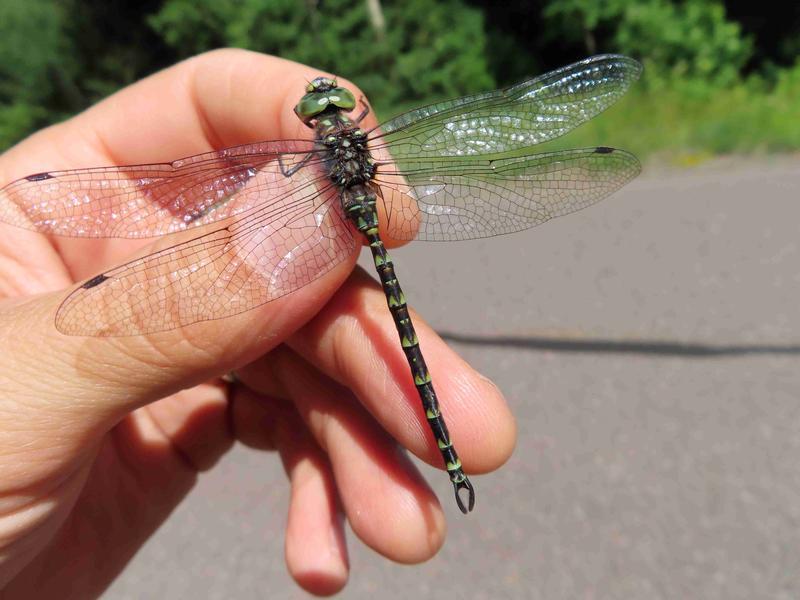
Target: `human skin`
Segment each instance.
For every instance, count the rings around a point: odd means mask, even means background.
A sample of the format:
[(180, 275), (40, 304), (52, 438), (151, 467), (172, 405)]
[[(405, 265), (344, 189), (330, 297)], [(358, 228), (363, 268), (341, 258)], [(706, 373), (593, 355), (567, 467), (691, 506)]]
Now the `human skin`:
[[(390, 560), (415, 564), (431, 558), (443, 544), (446, 524), (438, 501), (403, 449), (440, 469), (441, 456), (429, 431), (382, 292), (373, 279), (354, 267), (357, 254), (296, 292), (236, 316), (145, 336), (101, 338), (63, 336), (55, 329), (54, 316), (68, 286), (123, 260), (141, 242), (46, 237), (0, 224), (0, 474), (0, 580), (5, 598), (83, 598), (99, 595), (192, 488), (200, 472), (210, 469), (235, 441), (280, 453), (291, 489), (285, 536), (286, 567), (299, 585), (313, 594), (333, 594), (346, 584), (349, 568), (343, 528), (345, 518), (361, 541)], [(156, 162), (253, 141), (311, 136), (291, 110), (309, 80), (323, 73), (299, 64), (242, 50), (220, 50), (195, 57), (132, 85), (72, 119), (40, 131), (0, 156), (0, 185), (35, 172), (93, 166)], [(497, 468), (509, 458), (515, 439), (515, 423), (498, 389), (459, 358), (417, 315), (412, 313), (437, 392), (467, 473), (480, 474)], [(241, 381), (230, 387), (217, 377), (234, 369)], [(339, 80), (359, 97), (353, 84)], [(374, 126), (371, 114), (363, 126)]]

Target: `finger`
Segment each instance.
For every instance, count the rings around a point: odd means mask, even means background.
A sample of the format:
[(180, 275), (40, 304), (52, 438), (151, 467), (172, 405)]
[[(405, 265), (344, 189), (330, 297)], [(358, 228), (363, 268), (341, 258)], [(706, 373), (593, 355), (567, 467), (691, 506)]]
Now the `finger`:
[[(196, 385), (261, 355), (306, 322), (335, 290), (352, 267), (353, 256), (293, 294), (223, 321), (211, 321), (153, 335), (118, 338), (69, 337), (57, 332), (52, 323), (64, 293), (48, 294), (5, 301), (0, 307), (0, 352), (7, 358), (2, 371), (8, 410), (0, 418), (5, 447), (23, 447), (40, 458), (42, 451), (54, 459), (53, 466), (79, 457), (89, 438), (100, 436), (130, 411), (152, 401)], [(0, 169), (5, 180), (39, 170), (142, 160), (146, 147), (173, 156), (207, 150), (220, 140), (226, 144), (251, 141), (252, 137), (282, 137), (287, 126), (293, 135), (298, 129), (283, 109), (298, 98), (293, 83), (307, 79), (310, 70), (288, 62), (247, 52), (218, 52), (179, 64), (125, 90), (70, 121), (34, 135), (0, 158)], [(254, 110), (238, 110), (268, 89), (256, 120)], [(22, 443), (31, 430), (37, 432), (35, 445)], [(94, 257), (86, 245), (73, 248)], [(51, 280), (41, 283), (45, 289), (59, 282)], [(237, 110), (221, 110), (226, 103)], [(158, 154), (145, 160), (166, 158)]]
[[(75, 467), (89, 457), (85, 451), (133, 409), (213, 378), (221, 371), (236, 368), (238, 362), (249, 362), (313, 315), (319, 302), (335, 290), (335, 282), (330, 281), (328, 290), (319, 297), (319, 284), (297, 294), (291, 303), (277, 301), (273, 318), (264, 310), (265, 321), (256, 326), (248, 323), (245, 315), (199, 327), (202, 331), (186, 331), (182, 339), (170, 331), (168, 335), (121, 339), (79, 338), (60, 335), (52, 327), (51, 320), (57, 306), (52, 294), (5, 302), (0, 312), (0, 352), (5, 358), (0, 373), (3, 383), (3, 409), (0, 413), (0, 446), (16, 450), (0, 459), (0, 470), (20, 473), (12, 480), (23, 491)], [(217, 443), (203, 447), (194, 427), (183, 427), (178, 417), (165, 428), (180, 438), (175, 446), (193, 467), (201, 469), (209, 467), (229, 443), (214, 416), (222, 407), (215, 403), (204, 415), (204, 428), (214, 435)], [(169, 412), (186, 407), (172, 405)], [(182, 413), (194, 419), (197, 412)], [(154, 406), (157, 418), (163, 409)], [(153, 418), (154, 427), (159, 425), (159, 419)]]
[(277, 450), (277, 444), (275, 432), (278, 419), (291, 410), (288, 401), (278, 397), (273, 392), (274, 387), (262, 389), (254, 387), (250, 381), (242, 378), (241, 369), (237, 371), (237, 381), (230, 385), (231, 419), (231, 430), (235, 439), (249, 447), (259, 450)]
[[(297, 137), (303, 128), (290, 109), (308, 79), (320, 72), (288, 61), (244, 51), (228, 50), (209, 53), (165, 70), (122, 91), (75, 118), (32, 136), (0, 158), (0, 169), (5, 180), (43, 169), (160, 160), (217, 147), (267, 138)], [(33, 300), (3, 305), (5, 322), (14, 324), (12, 339), (5, 339), (5, 355), (25, 356), (29, 361), (21, 376), (49, 372), (48, 382), (65, 382), (55, 391), (52, 385), (38, 385), (34, 391), (45, 398), (64, 397), (73, 406), (76, 397), (92, 408), (113, 406), (114, 417), (150, 401), (198, 383), (258, 356), (305, 322), (334, 291), (352, 265), (353, 256), (296, 293), (222, 322), (211, 321), (153, 336), (114, 339), (66, 338), (53, 330), (53, 316), (64, 295), (39, 297)], [(44, 357), (38, 348), (51, 348), (52, 354)], [(92, 255), (80, 244), (75, 252)], [(92, 261), (75, 260), (75, 264), (92, 265)]]
[(229, 402), (227, 389), (223, 382), (209, 384), (205, 384), (179, 392), (143, 408), (153, 423), (170, 442), (172, 447), (194, 471), (204, 471), (210, 469), (231, 447), (233, 439), (229, 423)]
[(192, 387), (253, 360), (289, 335), (312, 317), (333, 293), (352, 265), (346, 261), (290, 296), (285, 296), (251, 311), (225, 319), (199, 323), (183, 328), (147, 335), (113, 338), (65, 336), (55, 329), (53, 321), (62, 297), (59, 293), (7, 300), (0, 304), (0, 352), (8, 358), (3, 367), (3, 375), (9, 380), (3, 391), (10, 397), (38, 397), (41, 404), (54, 403), (68, 413), (80, 412), (89, 424), (93, 415), (102, 414), (104, 421), (116, 419), (133, 409), (186, 388)]
[[(329, 304), (307, 325), (290, 338), (288, 344), (309, 362), (326, 374), (351, 390), (385, 428), (404, 446), (431, 464), (441, 468), (441, 457), (427, 424), (422, 406), (383, 293), (378, 284), (358, 267)], [(498, 468), (510, 457), (516, 439), (515, 421), (500, 391), (492, 382), (475, 371), (443, 342), (418, 315), (410, 311), (449, 432), (467, 472), (482, 473)]]
[(249, 446), (261, 449), (277, 448), (291, 483), (291, 495), (285, 542), (285, 556), (288, 569), (299, 585), (311, 593), (319, 595), (330, 595), (340, 590), (347, 582), (349, 566), (345, 537), (343, 515), (329, 461), (323, 452), (313, 439), (294, 408), (290, 403), (267, 396), (263, 396), (251, 389), (249, 380), (246, 385), (236, 384), (234, 388), (232, 417), (233, 427), (238, 439)]
[[(296, 137), (303, 127), (289, 109), (296, 100), (298, 84), (319, 73), (315, 70), (283, 60), (243, 51), (229, 50), (209, 53), (167, 69), (117, 94), (75, 118), (35, 135), (4, 155), (0, 163), (5, 179), (48, 168), (74, 167), (78, 164), (124, 163), (171, 158), (181, 154), (206, 150), (212, 147), (274, 137)], [(60, 354), (81, 365), (80, 373), (56, 373), (60, 375), (78, 375), (90, 395), (97, 383), (122, 384), (123, 395), (131, 402), (126, 408), (138, 406), (156, 397), (197, 383), (233, 365), (243, 363), (270, 348), (274, 341), (298, 326), (334, 290), (352, 263), (343, 263), (326, 275), (292, 296), (291, 303), (280, 299), (242, 317), (227, 320), (222, 328), (214, 321), (195, 326), (188, 336), (180, 332), (167, 332), (154, 341), (82, 342), (78, 348), (66, 341), (58, 341)], [(48, 335), (33, 335), (32, 340), (50, 343), (52, 331), (49, 317), (37, 324)], [(50, 298), (29, 314), (46, 315), (54, 313), (56, 298)], [(75, 246), (77, 253), (91, 256), (84, 246)], [(24, 320), (24, 315), (14, 312), (9, 318)], [(74, 261), (87, 267), (92, 261)], [(263, 103), (253, 103), (253, 98), (263, 99)], [(153, 344), (158, 358), (153, 362)], [(108, 374), (119, 375), (107, 382)], [(136, 380), (128, 375), (135, 369)], [(32, 363), (41, 368), (41, 360)]]
[(355, 534), (369, 547), (397, 562), (416, 563), (429, 559), (442, 545), (445, 531), (444, 520), (438, 501), (423, 477), (397, 445), (359, 405), (348, 391), (316, 371), (291, 351), (283, 347), (241, 370), (240, 375), (247, 386), (256, 389), (271, 387), (275, 378), (294, 404), (317, 442), (328, 455), (344, 510)]
[[(157, 73), (115, 94), (72, 119), (38, 132), (0, 156), (0, 184), (37, 172), (84, 167), (148, 163), (167, 161), (211, 150), (262, 140), (311, 139), (312, 134), (293, 113), (293, 106), (300, 98), (308, 80), (321, 74), (317, 69), (274, 57), (237, 49), (224, 49), (200, 55)], [(120, 240), (98, 253), (96, 239), (54, 238), (52, 242), (69, 265), (74, 279), (85, 279), (142, 247), (142, 240)], [(362, 93), (348, 81), (340, 80), (358, 96)], [(20, 253), (19, 262), (26, 263), (24, 253)]]
[[(261, 140), (309, 139), (312, 133), (294, 116), (293, 107), (309, 79), (322, 74), (318, 69), (274, 57), (237, 49), (222, 49), (197, 56), (145, 79), (119, 92), (74, 118), (36, 133), (4, 154), (0, 163), (0, 185), (36, 172), (81, 167), (147, 163), (166, 161), (210, 150)], [(69, 264), (80, 265), (72, 270), (73, 278), (84, 279), (143, 245), (141, 241), (124, 240), (99, 253), (93, 239), (57, 239), (52, 240)], [(349, 81), (339, 78), (341, 85), (353, 90), (357, 98), (363, 94)], [(377, 124), (371, 112), (362, 124), (368, 128)], [(25, 253), (19, 253), (18, 262), (30, 268)], [(45, 283), (53, 286), (52, 278), (47, 277)], [(65, 279), (57, 287), (66, 285)]]
[(285, 555), (288, 569), (297, 582), (310, 593), (329, 595), (341, 590), (347, 582), (349, 567), (344, 528), (344, 514), (338, 498), (336, 486), (328, 459), (309, 434), (299, 417), (294, 413), (291, 418), (278, 423), (276, 430), (276, 441), (284, 466), (291, 481), (291, 496), (285, 543)]
[[(1, 173), (5, 181), (44, 170), (118, 164), (134, 164), (173, 160), (182, 156), (249, 142), (274, 139), (310, 139), (310, 132), (295, 116), (293, 109), (309, 80), (326, 74), (318, 69), (275, 57), (239, 49), (222, 49), (199, 55), (157, 73), (113, 95), (74, 118), (36, 133), (4, 154)], [(339, 77), (340, 84), (361, 96), (360, 90), (350, 82)], [(364, 127), (374, 126), (374, 115), (368, 115)]]

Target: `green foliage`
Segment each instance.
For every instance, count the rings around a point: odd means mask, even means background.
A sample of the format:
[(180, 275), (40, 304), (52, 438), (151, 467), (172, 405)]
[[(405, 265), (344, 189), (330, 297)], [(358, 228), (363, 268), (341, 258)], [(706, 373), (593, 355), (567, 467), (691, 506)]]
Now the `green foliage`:
[(41, 0), (25, 0), (0, 3), (0, 100), (7, 102), (14, 100), (35, 100), (44, 96), (51, 91), (49, 72), (56, 67), (56, 61), (63, 51), (62, 16), (59, 10), (53, 10), (51, 3)]
[(551, 0), (543, 11), (544, 16), (552, 21), (556, 31), (565, 33), (575, 39), (583, 39), (589, 53), (594, 53), (597, 42), (603, 31), (610, 31), (609, 42), (615, 51), (643, 58), (648, 70), (665, 76), (676, 77), (703, 78), (707, 83), (724, 86), (732, 84), (738, 79), (742, 68), (753, 52), (752, 40), (743, 37), (739, 24), (727, 21), (723, 4), (714, 0), (686, 0), (679, 2), (664, 0), (609, 0), (602, 2), (591, 0)]
[(488, 69), (481, 13), (458, 0), (415, 0), (387, 5), (384, 10), (385, 28), (373, 23), (364, 0), (333, 0), (303, 3), (292, 0), (168, 0), (159, 12), (151, 17), (150, 23), (178, 53), (187, 56), (218, 46), (234, 46), (274, 54), (326, 70), (357, 82), (379, 110), (415, 105), (421, 102), (491, 88), (494, 83)]
[(693, 164), (714, 155), (734, 153), (748, 154), (768, 152), (798, 151), (800, 143), (800, 61), (794, 68), (781, 71), (776, 86), (769, 85), (762, 77), (755, 75), (725, 88), (711, 87), (702, 79), (670, 80), (659, 79), (650, 85), (636, 87), (620, 102), (603, 115), (554, 143), (552, 147), (569, 147), (608, 144), (627, 149), (644, 159), (656, 159), (681, 165)]
[(130, 6), (123, 0), (1, 0), (0, 5), (0, 150), (35, 130), (75, 113), (159, 66), (152, 53), (159, 45), (146, 38), (152, 33), (135, 20), (139, 6)]
[[(542, 71), (597, 52), (621, 52), (639, 58), (646, 66), (644, 78), (621, 103), (556, 145), (610, 144), (636, 151), (640, 156), (683, 157), (729, 152), (800, 150), (800, 66), (777, 66), (800, 45), (800, 37), (789, 19), (761, 31), (784, 32), (768, 40), (745, 36), (719, 0), (510, 0), (504, 3), (471, 0), (0, 0), (0, 149), (37, 129), (72, 114), (123, 86), (179, 59), (221, 46), (235, 46), (283, 56), (351, 79), (365, 91), (381, 117), (431, 101), (487, 89)], [(756, 65), (759, 71), (743, 76)]]
[(26, 0), (0, 2), (0, 147), (7, 145), (30, 131), (43, 124), (50, 111), (46, 108), (48, 104), (53, 105), (64, 75), (75, 67), (67, 60), (63, 60), (67, 43), (63, 33), (63, 23), (64, 15), (59, 8), (44, 0)]
[(10, 103), (0, 103), (0, 148), (9, 146), (36, 129), (40, 124), (44, 122), (48, 114), (44, 108), (27, 102), (14, 101)]

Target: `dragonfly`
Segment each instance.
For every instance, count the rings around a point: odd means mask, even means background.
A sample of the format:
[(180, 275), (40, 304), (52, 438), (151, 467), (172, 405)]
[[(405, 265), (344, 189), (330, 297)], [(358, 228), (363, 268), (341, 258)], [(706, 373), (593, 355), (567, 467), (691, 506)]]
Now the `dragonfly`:
[(318, 77), (309, 83), (294, 112), (313, 132), (313, 139), (273, 140), (237, 146), (161, 163), (40, 172), (17, 180), (0, 189), (0, 221), (48, 235), (93, 238), (155, 238), (172, 234), (181, 239), (99, 274), (73, 288), (55, 313), (55, 326), (62, 334), (82, 336), (126, 336), (151, 334), (236, 315), (299, 290), (351, 256), (364, 242), (368, 245), (428, 423), (453, 486), (457, 506), (465, 514), (473, 510), (476, 496), (448, 431), (394, 265), (384, 245), (381, 230), (400, 240), (448, 241), (474, 239), (521, 231), (589, 206), (613, 193), (640, 173), (640, 162), (629, 152), (604, 146), (545, 152), (534, 147), (563, 135), (614, 104), (640, 76), (641, 64), (622, 55), (598, 55), (499, 90), (467, 96), (410, 110), (367, 131), (359, 125), (371, 108), (332, 78)]

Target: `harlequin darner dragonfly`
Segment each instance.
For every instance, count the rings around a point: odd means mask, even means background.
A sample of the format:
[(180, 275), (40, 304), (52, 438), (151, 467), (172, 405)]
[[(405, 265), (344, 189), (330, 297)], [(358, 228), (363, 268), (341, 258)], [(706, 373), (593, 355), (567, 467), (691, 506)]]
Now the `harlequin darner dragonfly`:
[(473, 509), (475, 496), (449, 436), (398, 280), (379, 233), (378, 212), (384, 211), (393, 238), (440, 241), (474, 239), (519, 231), (594, 204), (638, 175), (641, 166), (632, 154), (605, 147), (538, 153), (532, 147), (562, 135), (606, 109), (639, 77), (641, 65), (623, 56), (603, 54), (507, 88), (422, 107), (399, 116), (368, 132), (358, 127), (369, 107), (355, 120), (345, 115), (358, 106), (352, 93), (326, 77), (312, 81), (294, 111), (315, 132), (314, 140), (265, 141), (192, 156), (167, 163), (43, 172), (20, 179), (0, 190), (0, 221), (53, 236), (149, 238), (197, 228), (197, 235), (106, 271), (81, 284), (68, 295), (55, 316), (56, 328), (66, 335), (123, 336), (157, 332), (241, 313), (301, 288), (353, 254), (364, 239), (368, 243), (427, 418), (454, 487), (457, 504), (464, 514)]

